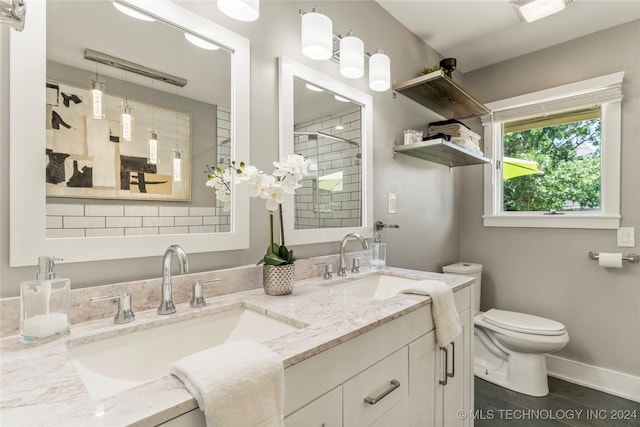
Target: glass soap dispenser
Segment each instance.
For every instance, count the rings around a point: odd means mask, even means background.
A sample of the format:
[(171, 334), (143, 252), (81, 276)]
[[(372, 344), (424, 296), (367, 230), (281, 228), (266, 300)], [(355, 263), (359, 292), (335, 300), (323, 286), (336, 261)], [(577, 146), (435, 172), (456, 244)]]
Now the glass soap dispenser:
[(36, 280), (21, 282), (20, 340), (25, 343), (37, 343), (46, 341), (62, 335), (67, 335), (70, 331), (70, 279), (55, 279), (54, 263), (62, 259), (50, 256), (40, 256), (38, 260), (38, 271)]

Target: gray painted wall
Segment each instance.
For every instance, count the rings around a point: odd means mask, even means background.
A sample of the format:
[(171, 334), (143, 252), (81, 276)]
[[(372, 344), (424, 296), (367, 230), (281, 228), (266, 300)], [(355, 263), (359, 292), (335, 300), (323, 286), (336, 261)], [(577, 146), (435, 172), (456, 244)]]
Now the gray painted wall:
[[(617, 248), (615, 230), (575, 230), (507, 228), (486, 228), (482, 226), (483, 194), (483, 178), (481, 168), (465, 168), (462, 175), (460, 253), (463, 260), (482, 263), (484, 267), (482, 295), (482, 310), (493, 307), (530, 313), (554, 319), (565, 324), (570, 336), (570, 343), (557, 355), (573, 360), (634, 375), (640, 374), (640, 265), (626, 263), (623, 270), (606, 270), (587, 258), (588, 251), (593, 249), (606, 252), (638, 252), (638, 239), (635, 248)], [(472, 72), (465, 74), (465, 88), (485, 103), (619, 71), (626, 71), (623, 85), (621, 213), (621, 226), (635, 227), (637, 240), (640, 234), (640, 81), (640, 20)], [(475, 130), (481, 130), (478, 122)]]
[[(277, 56), (285, 55), (372, 94), (374, 98), (374, 219), (402, 225), (400, 229), (384, 231), (384, 240), (389, 243), (388, 264), (435, 271), (442, 265), (457, 260), (459, 251), (458, 194), (458, 171), (450, 172), (447, 168), (411, 158), (392, 159), (393, 140), (401, 141), (403, 129), (421, 127), (439, 117), (400, 94), (395, 100), (390, 92), (376, 93), (369, 90), (365, 78), (351, 81), (340, 76), (338, 64), (331, 61), (318, 62), (307, 59), (300, 53), (300, 8), (308, 12), (317, 2), (272, 1), (262, 2), (260, 19), (252, 23), (242, 23), (223, 16), (211, 2), (192, 1), (181, 4), (251, 40), (251, 124), (251, 162), (263, 170), (272, 171), (272, 161), (278, 158), (278, 119)], [(415, 77), (420, 68), (435, 64), (442, 58), (374, 2), (351, 1), (339, 2), (319, 2), (334, 22), (334, 32), (343, 34), (351, 28), (358, 32), (369, 52), (381, 46), (391, 58), (393, 78), (402, 81)], [(8, 83), (8, 27), (2, 25), (0, 32), (0, 179), (0, 286), (2, 297), (18, 295), (19, 281), (33, 278), (34, 268), (9, 268), (9, 178)], [(74, 288), (161, 276), (161, 258), (150, 257), (133, 259), (67, 264), (57, 266), (58, 277), (70, 277)], [(248, 250), (195, 254), (189, 256), (191, 271), (195, 272), (254, 263), (262, 256), (268, 241), (268, 218), (262, 200), (251, 199), (251, 246)], [(340, 245), (335, 242), (295, 247), (297, 255), (304, 257), (337, 253)], [(398, 214), (386, 215), (387, 194), (390, 190), (398, 194)]]

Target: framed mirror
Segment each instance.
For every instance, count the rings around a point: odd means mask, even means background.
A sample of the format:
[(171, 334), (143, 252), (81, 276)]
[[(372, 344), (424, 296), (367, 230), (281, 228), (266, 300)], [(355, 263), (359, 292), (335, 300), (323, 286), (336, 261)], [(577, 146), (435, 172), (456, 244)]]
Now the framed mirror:
[[(170, 244), (180, 244), (188, 253), (241, 249), (249, 247), (248, 196), (242, 186), (235, 187), (230, 212), (218, 206), (213, 191), (206, 187), (206, 166), (226, 163), (232, 158), (249, 159), (249, 40), (169, 1), (51, 1), (30, 3), (29, 22), (24, 31), (10, 34), (10, 176), (10, 266), (34, 265), (41, 254), (52, 254), (74, 262), (162, 255)], [(100, 79), (102, 114), (97, 116), (90, 78)], [(126, 110), (134, 119), (126, 131), (121, 117)], [(122, 6), (142, 16), (137, 18), (122, 13)]]
[(310, 172), (296, 192), (293, 203), (284, 203), (284, 226), (290, 244), (301, 244), (338, 241), (348, 233), (357, 232), (369, 238), (373, 234), (372, 211), (372, 116), (373, 102), (371, 96), (290, 59), (282, 56), (279, 61), (279, 107), (280, 157), (293, 153), (301, 154), (311, 160)]

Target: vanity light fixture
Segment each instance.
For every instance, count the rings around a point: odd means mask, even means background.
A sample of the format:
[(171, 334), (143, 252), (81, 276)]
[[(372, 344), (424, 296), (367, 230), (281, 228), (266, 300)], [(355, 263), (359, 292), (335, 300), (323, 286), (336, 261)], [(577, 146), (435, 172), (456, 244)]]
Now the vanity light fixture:
[[(348, 78), (358, 78), (364, 75), (364, 57), (369, 57), (369, 87), (375, 91), (385, 91), (391, 88), (390, 76), (390, 59), (380, 48), (372, 55), (364, 51), (364, 43), (351, 30), (344, 36), (332, 34), (332, 22), (317, 5), (309, 12), (298, 11), (302, 19), (301, 38), (302, 53), (309, 58), (318, 60), (333, 59), (339, 62), (341, 74)], [(338, 49), (333, 50), (334, 42), (340, 43)]]
[(533, 22), (561, 11), (571, 4), (575, 0), (512, 0), (508, 2), (513, 8), (520, 20), (526, 22)]
[(190, 33), (184, 32), (185, 39), (194, 45), (200, 48), (207, 50), (216, 50), (220, 49), (220, 46), (196, 36)]
[(391, 86), (390, 77), (390, 58), (380, 49), (377, 50), (369, 59), (369, 86), (372, 90), (380, 92), (388, 90)]
[(132, 108), (126, 99), (121, 102), (120, 126), (121, 124), (121, 136), (123, 140), (128, 141), (133, 141), (133, 123)]
[(356, 36), (354, 32), (350, 30), (340, 41), (339, 59), (340, 63), (340, 73), (347, 78), (361, 78), (364, 74), (364, 43)]
[(130, 7), (118, 2), (114, 1), (113, 3), (114, 7), (122, 13), (128, 16), (139, 20), (151, 22), (155, 22), (155, 19)]
[(259, 17), (259, 0), (217, 0), (217, 8), (226, 15), (237, 20), (247, 22), (256, 21)]
[(96, 75), (89, 78), (90, 84), (90, 90), (92, 110), (92, 117), (96, 119), (100, 119), (104, 118), (103, 101), (103, 96), (105, 88), (105, 80), (99, 77), (96, 71)]
[(158, 150), (157, 152), (158, 144), (158, 133), (153, 129), (149, 129), (149, 137), (148, 141), (149, 149), (149, 164), (157, 164), (158, 158)]
[(323, 13), (323, 9), (316, 6), (310, 12), (302, 14), (302, 28), (301, 35), (302, 51), (304, 55), (312, 59), (319, 60), (323, 60), (330, 59), (333, 55), (333, 27), (331, 19)]
[(176, 146), (173, 151), (173, 177), (174, 181), (178, 182), (182, 181), (181, 162), (181, 153), (177, 146)]

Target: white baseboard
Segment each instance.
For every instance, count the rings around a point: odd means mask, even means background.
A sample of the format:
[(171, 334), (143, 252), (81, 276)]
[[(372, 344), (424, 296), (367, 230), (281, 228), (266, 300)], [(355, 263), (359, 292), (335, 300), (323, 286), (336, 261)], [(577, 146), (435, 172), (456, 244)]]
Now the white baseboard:
[(618, 372), (547, 354), (546, 359), (548, 375), (573, 383), (598, 390), (627, 399), (640, 402), (640, 377)]

